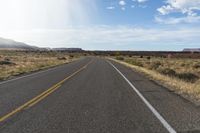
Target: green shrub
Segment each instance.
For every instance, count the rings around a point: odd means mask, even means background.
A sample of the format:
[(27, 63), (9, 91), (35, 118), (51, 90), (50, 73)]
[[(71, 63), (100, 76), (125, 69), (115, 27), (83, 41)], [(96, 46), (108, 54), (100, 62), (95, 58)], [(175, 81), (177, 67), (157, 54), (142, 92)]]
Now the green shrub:
[(16, 65), (16, 64), (10, 61), (4, 60), (2, 61), (0, 61), (0, 65)]
[(152, 58), (149, 56), (146, 58), (149, 60)]
[(66, 60), (66, 57), (59, 57), (56, 59), (61, 60)]
[(116, 51), (114, 55), (116, 56), (120, 56), (121, 54), (119, 51), (117, 53)]
[(124, 57), (118, 56), (115, 58), (118, 60), (124, 60)]
[(8, 61), (9, 63), (10, 59), (8, 58), (4, 58), (4, 61)]
[(158, 72), (162, 74), (170, 76), (174, 76), (175, 78), (176, 74), (176, 71), (172, 70), (174, 69), (166, 68), (162, 68), (164, 69), (159, 69)]
[(198, 80), (200, 78), (198, 76), (192, 73), (180, 73), (176, 75), (178, 76), (177, 77), (182, 80), (189, 82), (193, 82), (192, 83)]
[(200, 63), (199, 62), (195, 64), (194, 64), (193, 68), (197, 69), (200, 68)]
[(136, 60), (130, 59), (132, 60), (129, 60), (125, 61), (133, 65), (143, 67), (144, 65), (140, 62)]
[(187, 65), (185, 63), (180, 63), (182, 64), (179, 66), (183, 67)]
[(74, 58), (74, 55), (69, 55), (70, 58)]
[(159, 68), (162, 64), (160, 61), (154, 61), (156, 62), (151, 62), (150, 65), (150, 69), (155, 70)]
[(177, 78), (184, 81), (193, 83), (199, 79), (200, 78), (196, 75), (192, 73), (175, 73), (177, 72), (172, 69), (168, 68), (164, 68), (164, 69), (157, 70), (159, 71), (159, 73), (170, 76)]

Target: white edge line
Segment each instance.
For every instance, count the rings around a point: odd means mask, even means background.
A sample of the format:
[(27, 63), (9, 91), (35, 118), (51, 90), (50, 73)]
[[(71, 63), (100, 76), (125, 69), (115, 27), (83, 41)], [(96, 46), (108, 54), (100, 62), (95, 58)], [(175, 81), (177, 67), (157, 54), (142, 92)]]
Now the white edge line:
[(156, 117), (168, 131), (170, 133), (177, 133), (169, 124), (159, 113), (145, 98), (136, 88), (121, 72), (109, 61), (107, 62), (123, 77), (132, 88), (137, 94), (146, 105)]

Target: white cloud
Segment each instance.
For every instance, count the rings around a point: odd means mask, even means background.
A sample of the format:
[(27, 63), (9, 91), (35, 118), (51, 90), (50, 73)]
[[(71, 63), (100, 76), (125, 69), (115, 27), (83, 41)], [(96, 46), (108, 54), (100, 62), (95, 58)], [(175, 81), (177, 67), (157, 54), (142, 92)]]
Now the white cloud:
[(157, 11), (159, 11), (162, 15), (166, 15), (174, 11), (174, 8), (173, 8), (169, 5), (165, 6), (161, 6), (163, 7), (157, 9)]
[(166, 17), (156, 16), (155, 19), (156, 22), (163, 24), (172, 24), (187, 23), (196, 23), (200, 22), (200, 16), (194, 16), (196, 17), (191, 16), (181, 17), (176, 18), (174, 17), (168, 17), (164, 18)]
[(127, 9), (125, 7), (121, 7), (121, 10), (125, 11)]
[(110, 6), (105, 9), (112, 10), (116, 8), (114, 6)]
[(119, 3), (120, 6), (125, 6), (126, 4), (127, 3), (123, 0), (120, 0)]
[(124, 0), (120, 0), (119, 3), (120, 7), (121, 5), (121, 10), (124, 11), (126, 10), (125, 5), (126, 7), (126, 2)]
[(167, 0), (166, 3), (168, 5), (165, 5), (160, 8), (158, 8), (158, 10), (161, 14), (166, 15), (164, 14), (168, 14), (172, 12), (180, 12), (184, 14), (186, 14), (190, 16), (196, 14), (195, 11), (196, 10), (200, 10), (200, 1), (198, 0)]
[(152, 29), (140, 28), (128, 26), (117, 26), (113, 27), (109, 26), (98, 26), (94, 27), (85, 27), (69, 28), (61, 30), (58, 29), (46, 30), (20, 31), (13, 32), (9, 33), (1, 32), (0, 36), (7, 38), (11, 38), (20, 41), (35, 45), (46, 47), (81, 47), (85, 49), (108, 49), (133, 48), (137, 45), (148, 47), (154, 44), (161, 46), (161, 47), (165, 45), (169, 47), (173, 47), (184, 44), (190, 45), (194, 44), (198, 45), (200, 40), (199, 41), (200, 35), (200, 28), (193, 28), (187, 29), (189, 28), (171, 29)]
[(173, 13), (179, 13), (183, 14), (183, 17), (177, 17), (171, 18), (173, 17), (168, 17), (164, 20), (163, 18), (158, 18), (157, 16), (157, 20), (159, 20), (163, 19), (163, 22), (167, 21), (168, 21), (173, 24), (174, 23), (179, 23), (183, 22), (186, 23), (190, 23), (199, 21), (199, 16), (200, 16), (197, 11), (200, 11), (200, 0), (166, 0), (166, 4), (156, 10), (161, 14), (159, 15), (169, 15)]
[(125, 8), (128, 8), (127, 6), (128, 4), (129, 8), (134, 8), (137, 6), (141, 8), (145, 8), (148, 6), (143, 4), (149, 0), (132, 0), (132, 2), (137, 2), (135, 3), (130, 3), (125, 1), (127, 0), (119, 0), (121, 1), (117, 1), (119, 6), (120, 6), (120, 9), (124, 11), (127, 9)]

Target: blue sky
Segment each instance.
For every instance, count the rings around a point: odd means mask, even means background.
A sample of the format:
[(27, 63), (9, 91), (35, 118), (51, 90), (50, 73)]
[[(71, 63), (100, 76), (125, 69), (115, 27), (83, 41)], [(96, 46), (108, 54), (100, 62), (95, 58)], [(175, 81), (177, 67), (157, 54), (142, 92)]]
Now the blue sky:
[(200, 0), (72, 0), (8, 0), (4, 1), (0, 1), (0, 37), (8, 38), (34, 45), (42, 47), (80, 47), (89, 50), (181, 50), (184, 48), (191, 48), (200, 47)]
[[(120, 5), (118, 0), (108, 0), (101, 3), (102, 4), (100, 9), (101, 11), (101, 15), (102, 19), (99, 21), (105, 24), (112, 25), (138, 25), (143, 26), (153, 24), (154, 19), (154, 15), (156, 12), (156, 7), (160, 7), (159, 6), (161, 2), (159, 2), (157, 3), (148, 1), (143, 3), (134, 2), (131, 0), (129, 0), (125, 1), (126, 5), (124, 6), (122, 6)], [(109, 8), (113, 8), (115, 9), (110, 9), (109, 11)], [(124, 7), (125, 10), (121, 9)], [(105, 8), (106, 7), (108, 8)]]

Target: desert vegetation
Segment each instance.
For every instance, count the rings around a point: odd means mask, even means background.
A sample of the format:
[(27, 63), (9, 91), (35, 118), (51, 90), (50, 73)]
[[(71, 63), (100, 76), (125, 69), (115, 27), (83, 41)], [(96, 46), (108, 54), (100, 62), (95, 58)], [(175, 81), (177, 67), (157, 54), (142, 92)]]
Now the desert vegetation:
[(0, 80), (4, 80), (13, 77), (11, 76), (16, 76), (18, 75), (27, 73), (40, 70), (67, 63), (72, 61), (80, 57), (80, 55), (79, 54), (59, 52), (42, 52), (18, 51), (0, 51)]
[(177, 58), (166, 57), (146, 56), (118, 56), (114, 56), (113, 58), (126, 65), (128, 65), (132, 67), (136, 70), (141, 72), (147, 75), (157, 81), (162, 83), (164, 85), (182, 95), (194, 101), (200, 101), (200, 59), (196, 58), (181, 58), (175, 57)]

